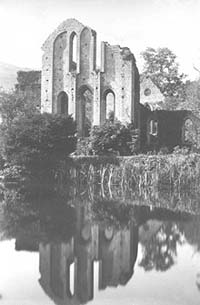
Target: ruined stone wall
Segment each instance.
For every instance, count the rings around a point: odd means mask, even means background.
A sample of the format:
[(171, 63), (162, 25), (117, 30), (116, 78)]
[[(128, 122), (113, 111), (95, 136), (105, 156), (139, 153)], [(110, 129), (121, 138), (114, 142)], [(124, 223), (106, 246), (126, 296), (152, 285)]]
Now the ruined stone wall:
[(136, 83), (139, 83), (139, 76), (133, 55), (128, 48), (122, 48), (119, 46), (112, 46), (107, 43), (103, 42), (101, 52), (102, 50), (101, 81), (101, 123), (105, 122), (106, 114), (106, 96), (108, 92), (112, 92), (114, 94), (115, 102), (115, 117), (123, 123), (132, 121), (137, 122), (137, 108), (139, 104), (139, 96), (135, 91), (139, 89)]
[[(74, 19), (70, 19), (63, 22), (48, 38), (43, 46), (42, 85), (42, 112), (58, 113), (58, 97), (61, 92), (67, 93), (68, 112), (76, 119), (79, 134), (84, 136), (86, 135), (85, 126), (88, 121), (92, 125), (98, 125), (105, 122), (106, 118), (106, 97), (108, 93), (114, 94), (115, 105), (114, 109), (115, 117), (123, 123), (133, 121), (138, 125), (139, 87), (139, 76), (134, 57), (128, 48), (122, 48), (119, 46), (112, 46), (107, 43), (102, 43), (102, 50), (101, 54), (102, 60), (100, 71), (96, 67), (96, 32)], [(91, 106), (86, 105), (86, 101), (85, 92), (91, 94)], [(74, 41), (75, 37), (77, 44), (75, 48)], [(76, 55), (74, 59), (74, 52)]]
[[(67, 71), (66, 70), (67, 46), (67, 32), (63, 32), (57, 36), (54, 42), (53, 53), (53, 84), (52, 82), (53, 90), (53, 100), (54, 102), (57, 98), (58, 94), (63, 91), (65, 91), (64, 76)], [(57, 103), (53, 103), (53, 112), (57, 114)]]
[[(77, 122), (78, 130), (82, 130), (84, 121), (84, 107), (83, 94), (87, 89), (94, 95), (93, 100), (94, 106), (94, 98), (98, 97), (99, 93), (96, 88), (98, 83), (98, 77), (95, 72), (96, 64), (96, 33), (88, 27), (85, 27), (73, 18), (62, 23), (52, 35), (51, 34), (43, 46), (44, 53), (43, 57), (42, 80), (42, 112), (58, 113), (57, 104), (58, 95), (62, 92), (66, 92), (68, 99), (68, 106), (69, 114), (73, 115)], [(99, 123), (97, 119), (92, 118), (92, 122)], [(73, 43), (76, 36), (77, 46)], [(95, 105), (92, 112), (96, 114)], [(75, 52), (75, 59), (73, 58)]]
[[(199, 118), (195, 117), (190, 111), (186, 110), (171, 111), (167, 110), (158, 110), (152, 111), (142, 105), (140, 107), (141, 114), (140, 135), (140, 149), (144, 151), (150, 150), (152, 151), (156, 150), (158, 151), (162, 148), (166, 148), (171, 152), (177, 146), (181, 147), (186, 146), (190, 147), (191, 144), (196, 144), (197, 147), (200, 147), (200, 127), (199, 129), (200, 122)], [(185, 132), (184, 125), (187, 119), (192, 123), (191, 130), (187, 130), (190, 136), (187, 140), (189, 140), (189, 143), (185, 138)], [(151, 131), (151, 122), (156, 122), (157, 126), (157, 131), (153, 134)]]
[(93, 125), (94, 117), (93, 119), (94, 113), (94, 107), (93, 109), (94, 101), (94, 80), (96, 64), (96, 33), (90, 29), (85, 27), (81, 33), (80, 38), (80, 47), (78, 51), (80, 58), (80, 69), (79, 74), (76, 75), (76, 82), (77, 82), (76, 86), (77, 90), (76, 99), (76, 109), (77, 109), (76, 113), (77, 125), (79, 130), (84, 130), (84, 123), (86, 109), (85, 108), (84, 94), (86, 90), (90, 91), (92, 97), (91, 104), (91, 122)]
[(69, 112), (75, 116), (76, 81), (75, 75), (72, 70), (72, 66), (70, 62), (72, 58), (72, 51), (71, 44), (72, 36), (77, 35), (77, 72), (79, 72), (79, 65), (80, 61), (78, 49), (78, 46), (80, 42), (80, 32), (83, 30), (84, 26), (75, 20), (71, 19), (62, 23), (47, 39), (44, 44), (42, 48), (44, 52), (42, 62), (42, 111), (47, 112), (56, 113), (57, 109), (56, 102), (58, 94), (62, 91), (66, 92), (68, 96), (68, 106)]

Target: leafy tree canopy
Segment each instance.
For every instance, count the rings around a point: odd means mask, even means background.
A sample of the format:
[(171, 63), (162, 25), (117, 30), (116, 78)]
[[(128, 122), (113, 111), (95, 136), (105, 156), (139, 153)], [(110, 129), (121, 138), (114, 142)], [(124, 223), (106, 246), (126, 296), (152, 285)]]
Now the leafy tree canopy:
[(200, 79), (192, 81), (187, 80), (186, 85), (185, 84), (186, 90), (186, 98), (184, 102), (180, 104), (179, 104), (177, 109), (184, 109), (192, 111), (196, 116), (200, 117)]
[(150, 77), (152, 81), (156, 84), (162, 93), (167, 97), (177, 98), (184, 101), (185, 95), (185, 87), (184, 80), (186, 76), (185, 74), (179, 74), (179, 66), (176, 60), (176, 56), (170, 49), (166, 48), (160, 48), (156, 49), (148, 47), (145, 51), (141, 53), (144, 60), (144, 70), (143, 74)]
[(14, 166), (25, 166), (25, 167), (35, 171), (55, 167), (57, 162), (76, 149), (76, 126), (72, 116), (65, 117), (46, 113), (42, 114), (38, 111), (37, 107), (26, 98), (21, 97), (15, 92), (9, 93), (1, 92), (0, 97), (0, 111), (2, 118), (2, 122), (0, 125), (0, 161), (4, 162), (11, 168)]
[(14, 91), (10, 93), (7, 93), (2, 91), (1, 93), (0, 91), (0, 107), (1, 119), (3, 120), (3, 124), (10, 125), (12, 124), (13, 120), (20, 116), (31, 116), (39, 112), (35, 105), (29, 102), (26, 97), (21, 97)]
[(7, 128), (7, 126), (2, 125), (1, 129), (2, 133), (4, 150), (4, 157), (7, 162), (14, 164), (32, 165), (38, 169), (38, 166), (42, 166), (47, 162), (48, 166), (52, 162), (64, 157), (75, 149), (76, 141), (75, 132), (76, 134), (76, 126), (71, 116), (65, 117), (45, 113), (43, 114), (36, 114), (28, 117), (18, 117), (13, 120), (12, 127)]

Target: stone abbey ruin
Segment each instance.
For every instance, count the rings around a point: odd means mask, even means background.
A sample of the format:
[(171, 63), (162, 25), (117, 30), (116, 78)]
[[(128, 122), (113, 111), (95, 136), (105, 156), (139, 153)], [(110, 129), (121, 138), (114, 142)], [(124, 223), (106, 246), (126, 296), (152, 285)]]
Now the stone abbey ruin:
[(88, 127), (101, 124), (105, 121), (109, 111), (113, 111), (115, 116), (123, 123), (133, 121), (136, 127), (138, 126), (139, 88), (139, 75), (134, 56), (129, 49), (110, 45), (106, 42), (102, 42), (101, 47), (101, 67), (97, 70), (96, 61), (96, 32), (90, 28), (83, 25), (74, 19), (70, 19), (63, 22), (48, 38), (45, 42), (42, 48), (44, 52), (42, 63), (42, 80), (41, 107), (42, 111), (62, 114), (63, 112), (68, 113), (73, 115), (77, 122), (78, 131), (80, 135), (86, 136)]
[[(144, 80), (140, 87), (140, 78), (135, 58), (133, 54), (128, 47), (121, 47), (118, 45), (111, 45), (107, 42), (101, 42), (101, 54), (100, 67), (97, 67), (97, 36), (95, 31), (74, 19), (68, 19), (60, 24), (54, 32), (47, 38), (42, 47), (43, 52), (42, 65), (42, 71), (33, 71), (33, 78), (29, 78), (27, 73), (27, 78), (32, 79), (31, 84), (26, 83), (18, 86), (19, 92), (21, 89), (22, 94), (26, 93), (42, 112), (46, 112), (63, 115), (72, 115), (76, 121), (77, 125), (77, 132), (80, 137), (87, 137), (92, 126), (97, 125), (102, 125), (111, 114), (115, 118), (125, 124), (132, 122), (135, 128), (139, 129), (141, 150), (158, 150), (162, 147), (166, 147), (172, 149), (176, 146), (181, 146), (188, 143), (188, 140), (199, 144), (200, 125), (199, 120), (188, 110), (168, 111), (155, 107), (157, 99), (162, 99), (163, 97), (158, 88), (149, 80)], [(40, 94), (41, 89), (41, 104), (38, 103), (38, 97)]]

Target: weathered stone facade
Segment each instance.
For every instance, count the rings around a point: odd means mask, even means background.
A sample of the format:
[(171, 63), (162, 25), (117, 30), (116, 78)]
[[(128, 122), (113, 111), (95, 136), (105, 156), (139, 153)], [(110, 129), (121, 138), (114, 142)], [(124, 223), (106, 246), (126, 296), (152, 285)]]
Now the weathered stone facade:
[[(110, 114), (123, 123), (133, 122), (135, 127), (139, 129), (140, 139), (140, 149), (144, 151), (149, 150), (158, 150), (163, 147), (167, 147), (171, 150), (178, 145), (182, 146), (186, 144), (185, 137), (185, 127), (184, 127), (186, 115), (191, 117), (191, 113), (184, 111), (164, 111), (158, 106), (164, 102), (164, 97), (160, 91), (149, 78), (143, 77), (141, 81), (141, 90), (140, 85), (139, 75), (135, 59), (129, 48), (123, 48), (118, 45), (111, 45), (107, 42), (101, 42), (101, 58), (100, 69), (96, 65), (97, 54), (96, 32), (89, 27), (85, 26), (75, 19), (68, 19), (59, 25), (57, 29), (47, 38), (42, 48), (44, 52), (42, 62), (41, 99), (41, 111), (50, 113), (66, 115), (71, 114), (76, 119), (78, 136), (88, 136), (91, 126), (96, 125), (102, 125), (106, 120)], [(196, 142), (200, 143), (199, 136), (199, 132), (196, 132)], [(194, 130), (199, 129), (195, 120)], [(192, 123), (185, 122), (192, 126)]]
[(181, 147), (185, 146), (190, 147), (192, 144), (199, 148), (200, 146), (200, 121), (191, 111), (185, 110), (170, 111), (164, 110), (156, 110), (152, 111), (148, 108), (140, 104), (140, 113), (141, 117), (140, 124), (140, 138), (141, 150), (146, 151), (158, 151), (161, 149), (166, 148), (170, 151), (173, 151), (174, 147)]
[(68, 19), (61, 24), (48, 38), (45, 42), (42, 48), (44, 52), (42, 62), (42, 79), (41, 102), (41, 112), (72, 114), (76, 121), (79, 135), (86, 136), (88, 132), (88, 128), (94, 125), (98, 125), (104, 123), (110, 112), (114, 112), (115, 117), (123, 123), (132, 121), (138, 128), (139, 114), (139, 75), (134, 56), (128, 48), (122, 48), (118, 45), (112, 46), (106, 42), (102, 42), (101, 47), (101, 67), (97, 70), (96, 63), (96, 32), (90, 28), (83, 25), (75, 19)]
[(149, 106), (151, 110), (158, 109), (163, 102), (164, 104), (165, 98), (163, 94), (162, 94), (160, 90), (153, 82), (149, 77), (144, 76), (140, 78), (140, 103), (143, 105), (147, 105)]

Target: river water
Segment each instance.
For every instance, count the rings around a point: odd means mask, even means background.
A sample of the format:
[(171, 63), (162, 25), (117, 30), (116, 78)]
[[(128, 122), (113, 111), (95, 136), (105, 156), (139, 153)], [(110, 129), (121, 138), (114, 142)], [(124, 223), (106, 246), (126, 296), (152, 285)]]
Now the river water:
[(119, 198), (103, 191), (95, 196), (94, 192), (87, 192), (77, 188), (61, 194), (59, 190), (46, 192), (29, 192), (11, 187), (2, 192), (1, 214), (0, 221), (0, 304), (7, 305), (40, 305), (61, 304), (70, 305), (87, 304), (95, 305), (99, 304), (110, 305), (114, 304), (141, 305), (200, 305), (200, 202), (190, 194), (161, 194), (150, 200), (147, 195), (133, 199)]

